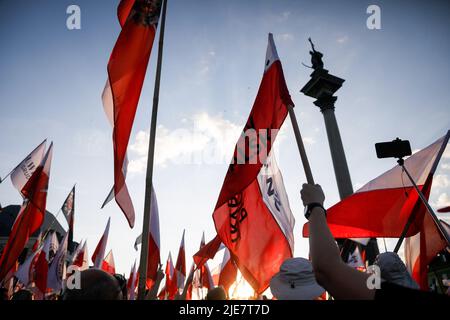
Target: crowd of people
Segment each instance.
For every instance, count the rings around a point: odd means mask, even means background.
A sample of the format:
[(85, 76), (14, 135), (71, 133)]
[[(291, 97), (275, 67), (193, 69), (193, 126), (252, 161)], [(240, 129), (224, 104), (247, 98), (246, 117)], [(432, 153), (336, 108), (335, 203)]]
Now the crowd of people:
[[(380, 281), (378, 287), (375, 280), (372, 287), (370, 277), (376, 274), (358, 271), (345, 263), (342, 259), (337, 245), (328, 227), (326, 219), (326, 211), (323, 207), (325, 197), (320, 185), (304, 184), (300, 194), (304, 206), (311, 209), (304, 215), (308, 218), (310, 225), (310, 260), (298, 257), (288, 259), (282, 264), (278, 273), (274, 275), (270, 283), (270, 289), (274, 299), (285, 300), (307, 300), (340, 299), (351, 300), (356, 299), (377, 300), (405, 298), (413, 300), (418, 299), (422, 300), (446, 299), (450, 301), (450, 288), (445, 295), (420, 290), (418, 284), (414, 281), (400, 257), (395, 252), (386, 252), (379, 254), (375, 261), (379, 271)], [(113, 275), (99, 269), (92, 268), (80, 272), (80, 287), (72, 289), (66, 287), (60, 295), (53, 295), (46, 298), (56, 300), (127, 300), (131, 294), (127, 290), (127, 280), (124, 276), (117, 274)], [(6, 288), (0, 288), (0, 300), (33, 300), (33, 291), (24, 288), (17, 291), (10, 297)], [(145, 300), (157, 300), (161, 283), (164, 278), (164, 272), (159, 268), (155, 281), (151, 289), (146, 291)], [(210, 289), (204, 299), (209, 300), (225, 300), (229, 298), (227, 293), (221, 285)], [(184, 291), (176, 293), (175, 300), (185, 300), (190, 286), (193, 280), (193, 272), (185, 281)], [(267, 299), (267, 296), (260, 296), (261, 299)]]

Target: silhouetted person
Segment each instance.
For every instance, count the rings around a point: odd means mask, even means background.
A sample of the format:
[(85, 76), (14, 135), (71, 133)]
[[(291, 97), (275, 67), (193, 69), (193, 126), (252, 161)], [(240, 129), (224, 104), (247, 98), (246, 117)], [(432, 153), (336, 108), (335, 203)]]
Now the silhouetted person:
[(31, 292), (30, 291), (25, 289), (22, 289), (14, 293), (11, 300), (22, 301), (28, 301), (33, 300), (33, 296)]
[(209, 290), (206, 296), (206, 300), (227, 300), (226, 292), (222, 286), (218, 286)]
[[(89, 269), (87, 270), (81, 271), (80, 278), (81, 276), (81, 289), (66, 289), (63, 294), (62, 300), (123, 300), (123, 284), (113, 276), (108, 273), (98, 269)], [(126, 281), (125, 286), (126, 288)]]

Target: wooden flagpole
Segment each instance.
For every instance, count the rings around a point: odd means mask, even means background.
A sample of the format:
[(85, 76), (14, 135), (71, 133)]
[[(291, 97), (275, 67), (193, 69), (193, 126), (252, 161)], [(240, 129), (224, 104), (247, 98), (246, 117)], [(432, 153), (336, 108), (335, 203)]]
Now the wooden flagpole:
[(291, 121), (293, 127), (294, 133), (299, 151), (300, 155), (303, 165), (306, 177), (308, 184), (310, 184), (314, 185), (314, 181), (311, 170), (302, 139), (293, 106), (289, 105), (291, 106), (288, 106), (288, 110)]
[(146, 184), (144, 204), (144, 213), (142, 237), (142, 242), (140, 258), (139, 273), (138, 300), (144, 300), (145, 298), (147, 272), (148, 252), (150, 221), (151, 200), (154, 157), (155, 142), (157, 118), (161, 72), (163, 51), (164, 34), (167, 4), (167, 0), (163, 0), (162, 9), (161, 25), (159, 43), (157, 65), (154, 92), (150, 131), (146, 178)]

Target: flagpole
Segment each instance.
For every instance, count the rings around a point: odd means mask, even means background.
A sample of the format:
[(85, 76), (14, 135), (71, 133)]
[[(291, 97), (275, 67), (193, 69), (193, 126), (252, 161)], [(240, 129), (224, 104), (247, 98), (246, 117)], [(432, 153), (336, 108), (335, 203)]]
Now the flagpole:
[(159, 99), (159, 95), (161, 72), (163, 52), (163, 48), (165, 24), (167, 4), (167, 0), (164, 0), (163, 2), (159, 43), (156, 75), (155, 82), (150, 131), (146, 178), (146, 184), (144, 204), (144, 213), (142, 237), (142, 242), (140, 258), (139, 273), (138, 300), (145, 300), (146, 281), (147, 275), (148, 249), (148, 239), (150, 224), (151, 198), (154, 157), (155, 139), (156, 133), (157, 115)]
[(314, 181), (309, 163), (306, 153), (302, 138), (300, 132), (298, 124), (294, 110), (292, 105), (288, 105), (288, 110), (291, 121), (293, 127), (294, 133), (299, 151), (300, 155), (303, 165), (306, 177), (308, 184), (313, 184), (314, 186)]
[[(423, 194), (419, 189), (416, 184), (414, 180), (409, 173), (404, 165), (404, 161), (402, 158), (398, 160), (398, 163), (403, 170), (407, 175), (413, 186), (418, 194), (420, 198), (434, 222), (439, 231), (446, 241), (449, 246), (450, 244), (450, 236), (442, 226), (439, 220)], [(450, 139), (450, 130), (448, 130), (440, 149), (437, 154), (436, 158), (431, 169), (429, 173), (430, 178), (435, 172), (442, 156)], [(409, 227), (413, 221), (416, 215), (414, 210), (408, 219), (405, 225), (398, 241), (394, 249), (394, 252), (397, 253), (409, 229)]]

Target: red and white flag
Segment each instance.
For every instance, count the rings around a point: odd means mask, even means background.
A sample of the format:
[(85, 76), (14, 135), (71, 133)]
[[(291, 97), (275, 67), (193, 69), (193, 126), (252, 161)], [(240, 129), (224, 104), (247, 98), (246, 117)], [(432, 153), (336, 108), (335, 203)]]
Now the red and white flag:
[[(159, 266), (161, 262), (160, 255), (160, 237), (159, 220), (159, 216), (158, 205), (156, 195), (154, 189), (152, 188), (151, 200), (150, 219), (150, 230), (148, 242), (148, 250), (147, 273), (147, 283), (146, 281), (147, 288), (151, 288), (156, 280), (157, 272)], [(142, 234), (136, 239), (134, 247), (137, 251), (137, 245), (141, 244), (142, 240)]]
[(186, 269), (185, 248), (185, 229), (183, 232), (182, 240), (180, 246), (174, 271), (174, 278), (171, 280), (175, 282), (177, 290), (183, 290), (184, 288), (185, 281), (186, 277)]
[(134, 226), (135, 215), (133, 205), (125, 182), (126, 170), (126, 153), (134, 119), (140, 96), (155, 36), (161, 9), (161, 0), (148, 1), (140, 0), (121, 0), (118, 9), (118, 16), (122, 29), (110, 57), (108, 64), (108, 79), (102, 97), (105, 111), (113, 126), (114, 166), (114, 194), (117, 203), (125, 215), (131, 228)]
[(138, 283), (136, 265), (136, 261), (135, 261), (132, 268), (130, 272), (130, 275), (128, 280), (127, 283), (128, 299), (132, 301), (136, 299), (136, 288)]
[[(341, 201), (327, 210), (327, 221), (334, 238), (353, 238), (400, 237), (404, 227), (411, 214), (415, 212), (415, 219), (408, 229), (407, 238), (416, 234), (422, 229), (426, 209), (408, 178), (402, 171), (400, 165), (395, 167), (369, 182), (350, 196)], [(419, 188), (424, 194), (428, 198), (436, 168), (449, 139), (450, 131), (446, 135), (427, 147), (414, 154), (405, 160), (404, 164)], [(303, 226), (303, 234), (306, 238), (309, 234), (308, 223)]]
[(6, 245), (0, 258), (0, 280), (2, 280), (13, 267), (29, 239), (30, 236), (40, 228), (44, 219), (45, 212), (50, 171), (52, 156), (53, 144), (51, 144), (46, 154), (33, 174), (23, 187), (21, 192), (25, 199), (26, 199), (14, 223)]
[(66, 276), (66, 261), (68, 241), (68, 233), (66, 233), (60, 245), (56, 254), (48, 268), (48, 274), (47, 287), (52, 289), (56, 292), (62, 290), (64, 281)]
[(113, 254), (111, 249), (109, 252), (102, 262), (101, 269), (104, 271), (113, 275), (116, 273), (115, 270), (115, 264)]
[[(205, 263), (205, 264), (198, 268), (197, 273), (198, 271), (198, 278), (199, 286), (205, 288), (210, 289), (214, 288), (214, 284), (210, 269), (207, 263)], [(205, 236), (204, 231), (203, 233), (200, 245), (200, 249), (202, 249), (205, 245)]]
[(12, 183), (16, 189), (20, 192), (42, 161), (44, 154), (46, 146), (46, 139), (41, 144), (34, 149), (19, 165), (12, 170), (10, 177)]
[(87, 241), (85, 241), (82, 246), (78, 246), (81, 247), (73, 256), (72, 265), (78, 266), (79, 270), (81, 271), (85, 270), (89, 268), (89, 259), (87, 245)]
[(34, 276), (34, 268), (38, 258), (42, 250), (38, 248), (38, 250), (34, 252), (29, 256), (27, 258), (24, 262), (23, 264), (19, 265), (18, 269), (15, 274), (15, 276), (26, 288), (32, 282), (35, 277)]
[(223, 286), (227, 294), (228, 294), (229, 289), (234, 282), (236, 281), (237, 273), (237, 268), (231, 257), (229, 250), (225, 248), (223, 260), (220, 266), (220, 272), (219, 276), (218, 283), (219, 286)]
[(110, 218), (109, 218), (104, 232), (100, 240), (99, 241), (91, 259), (94, 264), (94, 268), (96, 268), (100, 269), (104, 258), (108, 239), (109, 234), (110, 222)]
[(36, 262), (34, 270), (35, 274), (35, 276), (34, 281), (36, 286), (40, 291), (43, 294), (45, 294), (47, 287), (48, 275), (49, 265), (47, 260), (45, 256), (45, 252), (41, 251)]
[(176, 279), (174, 279), (175, 270), (172, 258), (171, 253), (169, 250), (169, 255), (167, 260), (165, 272), (165, 297), (170, 300), (174, 299), (175, 295), (177, 291), (177, 284)]
[[(290, 210), (280, 211), (279, 208), (288, 208), (288, 204), (280, 202), (268, 179), (263, 180), (265, 186), (260, 185), (258, 176), (275, 140), (276, 136), (288, 113), (288, 107), (293, 105), (284, 77), (282, 66), (275, 47), (272, 34), (269, 34), (269, 38), (265, 62), (265, 69), (258, 93), (246, 125), (234, 151), (234, 159), (230, 165), (226, 176), (213, 214), (216, 230), (222, 241), (230, 250), (241, 272), (256, 292), (261, 293), (268, 287), (271, 277), (278, 272), (281, 264), (284, 260), (292, 256), (292, 249), (287, 235), (280, 222), (292, 219), (292, 217), (279, 219), (275, 216), (290, 212)], [(256, 140), (246, 143), (248, 132), (256, 134)], [(240, 161), (242, 157), (246, 158), (244, 162)]]
[[(446, 240), (444, 239), (430, 215), (427, 213), (423, 216), (423, 220), (420, 232), (415, 235), (405, 239), (404, 253), (405, 255), (405, 262), (408, 269), (413, 278), (419, 285), (422, 290), (429, 291), (428, 278), (428, 266), (438, 253), (445, 249), (447, 246)], [(443, 221), (439, 221), (449, 235), (450, 228)]]

